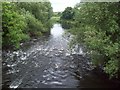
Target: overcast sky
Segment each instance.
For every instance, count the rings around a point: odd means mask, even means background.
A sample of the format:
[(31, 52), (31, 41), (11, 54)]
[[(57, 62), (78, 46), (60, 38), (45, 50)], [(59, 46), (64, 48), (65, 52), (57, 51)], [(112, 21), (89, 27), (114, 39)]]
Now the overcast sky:
[(48, 0), (51, 2), (53, 9), (54, 13), (55, 12), (65, 11), (63, 10), (67, 7), (75, 7), (73, 6), (80, 2), (80, 0)]

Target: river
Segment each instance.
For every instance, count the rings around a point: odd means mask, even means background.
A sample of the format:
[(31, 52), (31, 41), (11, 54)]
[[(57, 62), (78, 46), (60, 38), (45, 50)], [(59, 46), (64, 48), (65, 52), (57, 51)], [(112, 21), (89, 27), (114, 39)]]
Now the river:
[(84, 48), (80, 47), (76, 49), (70, 50), (68, 44), (72, 36), (65, 34), (64, 35), (65, 31), (61, 26), (62, 25), (57, 23), (53, 25), (53, 28), (51, 28), (50, 35), (46, 36), (41, 37), (43, 38), (34, 39), (30, 42), (26, 43), (26, 45), (21, 44), (22, 48), (20, 50), (16, 51), (3, 51), (3, 88), (7, 87), (12, 88), (79, 88), (99, 88), (112, 87), (116, 87), (119, 86), (115, 83), (111, 82), (105, 77), (100, 74), (98, 74), (95, 72), (91, 72), (92, 68), (89, 59), (86, 55), (86, 54), (82, 49)]

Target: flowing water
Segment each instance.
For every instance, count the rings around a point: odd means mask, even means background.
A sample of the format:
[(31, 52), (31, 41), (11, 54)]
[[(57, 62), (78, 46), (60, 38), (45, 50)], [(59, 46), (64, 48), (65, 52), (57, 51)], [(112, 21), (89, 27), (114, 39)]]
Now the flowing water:
[(105, 77), (101, 77), (101, 75), (97, 75), (95, 72), (91, 74), (92, 66), (91, 68), (91, 63), (83, 50), (83, 48), (76, 45), (74, 49), (71, 51), (68, 46), (68, 44), (72, 36), (68, 34), (64, 34), (65, 30), (62, 28), (60, 24), (54, 24), (53, 28), (51, 29), (50, 34), (49, 36), (43, 36), (42, 38), (38, 39), (34, 39), (30, 42), (26, 43), (26, 45), (21, 44), (22, 48), (20, 50), (16, 51), (9, 51), (7, 52), (3, 51), (3, 87), (16, 88), (75, 88), (79, 87), (83, 88), (92, 87), (101, 87), (99, 88), (106, 87), (117, 87), (118, 85), (111, 82), (107, 79)]

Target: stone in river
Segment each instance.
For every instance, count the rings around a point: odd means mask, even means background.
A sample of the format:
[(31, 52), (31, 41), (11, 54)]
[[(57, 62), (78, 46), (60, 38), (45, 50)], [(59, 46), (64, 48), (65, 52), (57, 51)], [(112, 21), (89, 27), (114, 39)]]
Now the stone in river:
[(59, 50), (55, 47), (53, 47), (53, 50)]
[(50, 49), (49, 51), (52, 52), (54, 50)]
[(74, 65), (70, 65), (70, 68), (74, 69), (76, 67)]
[(66, 57), (71, 55), (69, 54), (71, 53), (66, 53), (65, 55)]
[(53, 56), (54, 55), (49, 55), (49, 58), (52, 58)]
[(55, 54), (56, 57), (57, 55), (57, 57), (61, 55), (59, 54)]
[(64, 49), (60, 49), (60, 51), (64, 51)]
[(48, 52), (44, 55), (47, 56), (49, 55), (49, 52)]
[(62, 54), (62, 51), (57, 51), (61, 54)]

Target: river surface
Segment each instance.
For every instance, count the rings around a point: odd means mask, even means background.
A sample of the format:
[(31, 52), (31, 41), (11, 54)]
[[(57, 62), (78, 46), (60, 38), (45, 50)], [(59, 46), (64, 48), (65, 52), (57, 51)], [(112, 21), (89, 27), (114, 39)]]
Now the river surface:
[(43, 36), (42, 38), (34, 39), (24, 45), (21, 42), (21, 49), (17, 51), (3, 51), (3, 87), (16, 88), (97, 88), (114, 87), (118, 87), (118, 84), (111, 82), (103, 76), (100, 74), (95, 73), (97, 72), (91, 72), (92, 68), (91, 63), (83, 50), (83, 48), (76, 45), (74, 49), (70, 50), (68, 46), (69, 41), (71, 40), (72, 36), (68, 34), (64, 34), (65, 30), (62, 28), (60, 24), (54, 24), (49, 36)]

